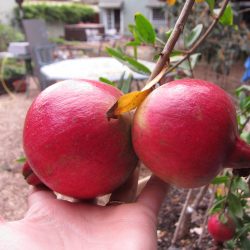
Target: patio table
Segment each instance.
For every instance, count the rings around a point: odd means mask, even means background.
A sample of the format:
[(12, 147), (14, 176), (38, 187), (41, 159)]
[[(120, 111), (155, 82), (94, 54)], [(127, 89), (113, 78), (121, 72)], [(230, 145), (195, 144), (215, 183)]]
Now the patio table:
[[(92, 57), (90, 58), (69, 59), (57, 62), (41, 67), (41, 71), (45, 76), (49, 80), (54, 81), (72, 79), (84, 79), (99, 80), (100, 77), (104, 77), (112, 81), (119, 81), (124, 71), (125, 73), (124, 77), (127, 78), (130, 72), (135, 80), (143, 80), (148, 78), (147, 76), (134, 72), (124, 65), (115, 59), (110, 57)], [(156, 63), (140, 60), (144, 64), (152, 71)]]

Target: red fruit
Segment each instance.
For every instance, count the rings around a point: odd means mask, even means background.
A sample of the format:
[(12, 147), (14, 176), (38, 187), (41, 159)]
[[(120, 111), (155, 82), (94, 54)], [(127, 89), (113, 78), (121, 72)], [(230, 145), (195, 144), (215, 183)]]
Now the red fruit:
[(208, 218), (208, 230), (210, 234), (214, 239), (215, 241), (220, 242), (224, 242), (229, 240), (233, 238), (234, 235), (236, 230), (236, 226), (234, 221), (233, 220), (229, 215), (224, 215), (226, 220), (225, 224), (221, 221), (219, 219), (220, 214), (215, 214)]
[(245, 143), (239, 139), (237, 130), (236, 113), (234, 105), (227, 93), (217, 86), (211, 83), (202, 80), (192, 79), (181, 79), (163, 85), (152, 92), (143, 102), (137, 110), (134, 119), (132, 134), (134, 147), (139, 159), (159, 177), (164, 180), (179, 187), (190, 188), (198, 187), (209, 183), (219, 172), (224, 166), (243, 167), (250, 167), (250, 147)]
[(122, 94), (119, 90), (111, 86), (99, 82), (82, 80), (70, 80), (54, 84), (42, 92), (35, 100), (29, 110), (26, 117), (23, 135), (24, 148), (28, 162), (33, 171), (42, 182), (51, 189), (62, 194), (78, 198), (91, 198), (111, 192), (123, 183), (137, 164), (137, 158), (133, 150), (131, 141), (130, 132), (131, 125), (130, 120), (130, 115), (120, 117), (116, 120), (107, 121), (106, 112), (110, 107)]

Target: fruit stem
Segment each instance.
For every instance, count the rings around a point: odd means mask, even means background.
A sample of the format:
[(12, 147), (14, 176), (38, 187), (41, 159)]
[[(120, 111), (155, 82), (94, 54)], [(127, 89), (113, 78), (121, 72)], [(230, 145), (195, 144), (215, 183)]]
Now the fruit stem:
[(246, 168), (250, 168), (250, 145), (249, 145), (244, 141), (241, 138), (237, 137), (236, 141), (235, 146), (226, 164), (226, 167), (228, 167), (236, 169)]

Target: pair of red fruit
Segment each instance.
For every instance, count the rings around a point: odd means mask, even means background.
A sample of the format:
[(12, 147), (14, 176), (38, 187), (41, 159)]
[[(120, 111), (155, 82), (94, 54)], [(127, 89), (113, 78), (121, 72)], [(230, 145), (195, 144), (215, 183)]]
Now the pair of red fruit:
[[(31, 106), (26, 117), (23, 136), (24, 148), (27, 159), (25, 174), (29, 183), (34, 183), (39, 180), (54, 191), (80, 199), (88, 199), (111, 192), (124, 183), (137, 164), (138, 158), (156, 175), (165, 181), (178, 187), (193, 188), (208, 184), (224, 167), (244, 168), (250, 166), (250, 147), (238, 137), (235, 107), (231, 99), (224, 90), (213, 84), (202, 80), (190, 79), (182, 79), (163, 85), (155, 90), (147, 97), (136, 111), (134, 117), (128, 113), (115, 119), (107, 120), (106, 113), (122, 94), (118, 89), (100, 82), (85, 80), (74, 80), (57, 83), (40, 93)], [(33, 172), (29, 172), (29, 166)]]

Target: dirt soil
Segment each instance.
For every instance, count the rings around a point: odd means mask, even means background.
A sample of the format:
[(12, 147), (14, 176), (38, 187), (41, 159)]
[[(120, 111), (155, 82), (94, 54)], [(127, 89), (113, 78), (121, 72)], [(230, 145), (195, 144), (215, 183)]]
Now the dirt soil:
[[(21, 174), (21, 164), (15, 161), (24, 155), (22, 147), (22, 131), (24, 120), (27, 110), (35, 96), (39, 93), (37, 86), (33, 84), (30, 89), (28, 97), (25, 93), (15, 94), (13, 98), (7, 95), (1, 95), (0, 98), (0, 180), (0, 215), (7, 220), (16, 220), (22, 218), (27, 210), (27, 200), (29, 189)], [(192, 215), (192, 220), (190, 225), (191, 231), (188, 230), (186, 235), (179, 239), (174, 247), (170, 247), (176, 225), (187, 194), (187, 190), (183, 190), (172, 188), (166, 198), (161, 210), (159, 217), (159, 223), (157, 232), (158, 240), (158, 249), (162, 250), (164, 249), (209, 249), (212, 245), (211, 239), (205, 232), (199, 248), (196, 244), (201, 231), (201, 226), (209, 201), (209, 193), (206, 194), (198, 207), (197, 213)], [(205, 73), (199, 69), (195, 74), (204, 79)], [(230, 86), (231, 90), (235, 86)]]

